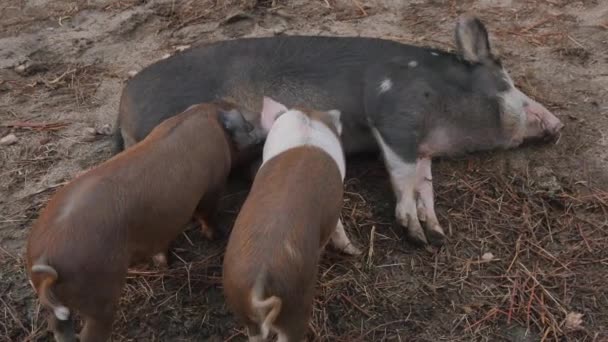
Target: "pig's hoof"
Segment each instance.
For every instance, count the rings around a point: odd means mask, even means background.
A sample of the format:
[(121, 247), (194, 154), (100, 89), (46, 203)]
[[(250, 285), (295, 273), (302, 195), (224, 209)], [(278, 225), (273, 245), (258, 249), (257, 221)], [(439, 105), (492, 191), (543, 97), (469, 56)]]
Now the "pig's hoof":
[(362, 253), (362, 251), (356, 247), (351, 243), (350, 243), (341, 251), (344, 253), (353, 256), (361, 255)]
[(214, 240), (216, 236), (215, 235), (215, 230), (202, 220), (199, 221), (200, 225), (201, 231), (204, 237), (208, 240)]
[(413, 229), (409, 227), (407, 229), (407, 237), (409, 241), (416, 245), (420, 246), (424, 246), (428, 244), (428, 242), (423, 230), (422, 230), (420, 226), (417, 227), (420, 229)]
[(202, 229), (203, 236), (208, 240), (214, 240), (215, 238), (215, 236), (212, 230), (208, 228), (204, 229)]
[(440, 247), (444, 245), (445, 244), (446, 236), (441, 232), (437, 230), (433, 229), (429, 229), (426, 233), (427, 233), (427, 238), (430, 244), (436, 247)]
[(153, 262), (156, 267), (162, 269), (167, 269), (168, 267), (167, 255), (164, 253), (159, 253), (155, 255), (154, 255), (152, 259), (153, 259)]

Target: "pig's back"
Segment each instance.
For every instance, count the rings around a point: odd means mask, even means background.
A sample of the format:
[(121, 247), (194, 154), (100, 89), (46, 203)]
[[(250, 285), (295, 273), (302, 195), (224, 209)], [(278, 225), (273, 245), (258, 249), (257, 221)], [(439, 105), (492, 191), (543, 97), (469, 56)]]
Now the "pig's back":
[(240, 211), (229, 241), (225, 258), (224, 271), (225, 283), (231, 284), (227, 289), (227, 299), (232, 307), (248, 307), (249, 294), (260, 274), (264, 274), (265, 283), (264, 296), (278, 295), (284, 302), (281, 315), (290, 315), (289, 311), (303, 309), (314, 288), (321, 241), (328, 238), (328, 229), (337, 223), (342, 203), (342, 181), (337, 165), (329, 155), (315, 147), (300, 147), (288, 151), (266, 162), (257, 174), (249, 196)]
[(340, 109), (345, 117), (352, 116), (352, 120), (345, 120), (345, 140), (349, 142), (349, 134), (359, 125), (364, 125), (362, 96), (364, 71), (367, 67), (399, 55), (420, 53), (418, 48), (380, 39), (353, 37), (322, 37), (286, 36), (266, 38), (251, 38), (219, 42), (193, 48), (147, 67), (130, 80), (123, 91), (118, 122), (137, 141), (141, 140), (161, 121), (182, 111), (190, 105), (209, 101), (215, 98), (228, 96), (254, 110), (260, 110), (263, 96), (269, 96), (289, 107), (295, 107), (315, 103), (319, 109)]

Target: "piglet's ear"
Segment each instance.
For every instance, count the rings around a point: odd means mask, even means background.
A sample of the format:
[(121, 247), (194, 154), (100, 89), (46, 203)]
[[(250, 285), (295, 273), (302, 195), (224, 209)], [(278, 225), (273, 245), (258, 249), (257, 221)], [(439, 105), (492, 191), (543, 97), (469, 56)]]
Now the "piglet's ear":
[(252, 145), (256, 145), (264, 140), (267, 133), (256, 127), (246, 120), (241, 112), (233, 109), (234, 110), (219, 110), (218, 116), (219, 120), (230, 137), (239, 150), (241, 150)]
[(267, 131), (269, 131), (277, 117), (288, 110), (287, 107), (269, 97), (263, 97), (263, 105), (262, 112), (260, 118), (261, 124), (263, 128)]
[(327, 113), (331, 119), (332, 122), (338, 133), (338, 135), (342, 135), (341, 112), (338, 110), (328, 110)]
[(248, 122), (244, 118), (240, 112), (236, 110), (219, 110), (218, 117), (223, 126), (229, 133), (233, 133), (233, 131), (241, 129), (247, 129)]
[(456, 44), (459, 54), (463, 56), (468, 61), (474, 63), (481, 63), (491, 58), (491, 50), (487, 31), (483, 23), (477, 18), (466, 15), (461, 15), (456, 26), (455, 35)]

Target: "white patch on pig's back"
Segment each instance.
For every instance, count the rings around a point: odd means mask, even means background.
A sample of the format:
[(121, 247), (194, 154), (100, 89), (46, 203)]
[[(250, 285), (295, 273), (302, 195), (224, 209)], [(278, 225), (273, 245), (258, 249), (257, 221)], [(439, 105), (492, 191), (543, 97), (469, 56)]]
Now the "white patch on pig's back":
[(263, 150), (263, 161), (262, 166), (268, 161), (278, 155), (291, 149), (304, 146), (312, 146), (320, 148), (325, 152), (335, 161), (343, 181), (345, 176), (345, 162), (344, 155), (341, 144), (337, 136), (324, 124), (316, 120), (312, 120), (302, 112), (295, 110), (290, 110), (278, 118), (274, 123), (266, 139)]
[(392, 79), (386, 78), (380, 83), (379, 88), (379, 93), (383, 93), (389, 91), (392, 87), (393, 84), (391, 80)]

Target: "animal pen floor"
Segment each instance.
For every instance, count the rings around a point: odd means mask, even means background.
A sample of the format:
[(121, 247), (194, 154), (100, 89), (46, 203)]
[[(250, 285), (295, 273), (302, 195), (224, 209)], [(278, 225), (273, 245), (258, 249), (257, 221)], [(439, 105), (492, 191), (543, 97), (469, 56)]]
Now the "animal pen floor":
[[(310, 337), (320, 341), (608, 341), (608, 2), (601, 0), (463, 0), (370, 1), (344, 0), (249, 1), (245, 0), (107, 0), (85, 1), (49, 0), (3, 0), (0, 6), (0, 137), (13, 133), (18, 140), (10, 146), (0, 145), (0, 341), (49, 340), (43, 318), (25, 275), (22, 255), (27, 234), (41, 207), (61, 184), (110, 156), (111, 138), (104, 134), (115, 121), (120, 91), (129, 74), (186, 45), (247, 36), (268, 36), (277, 34), (350, 35), (381, 37), (416, 44), (452, 49), (455, 18), (465, 11), (476, 14), (488, 25), (492, 42), (518, 86), (555, 112), (566, 126), (558, 142), (437, 161), (433, 169), (438, 214), (450, 240), (442, 249), (416, 248), (403, 241), (403, 232), (394, 222), (394, 201), (387, 175), (377, 155), (349, 160), (343, 216), (348, 232), (365, 253), (359, 258), (347, 257), (329, 249), (321, 263)], [(194, 227), (173, 244), (169, 270), (163, 273), (151, 267), (130, 273), (113, 333), (115, 341), (244, 341), (244, 332), (225, 308), (221, 286), (221, 263), (225, 239), (207, 242)], [(228, 229), (247, 190), (237, 181), (223, 200), (222, 227)]]

